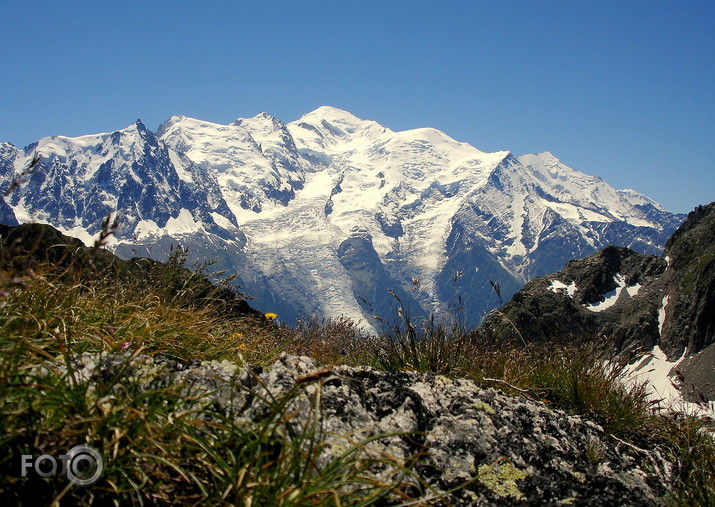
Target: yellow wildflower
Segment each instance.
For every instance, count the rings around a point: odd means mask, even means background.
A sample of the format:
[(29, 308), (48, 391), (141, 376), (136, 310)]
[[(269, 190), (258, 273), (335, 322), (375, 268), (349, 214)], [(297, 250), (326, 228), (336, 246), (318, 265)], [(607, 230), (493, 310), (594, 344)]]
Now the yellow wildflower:
[(271, 320), (276, 319), (278, 315), (276, 313), (268, 312), (270, 313), (265, 313), (265, 318)]

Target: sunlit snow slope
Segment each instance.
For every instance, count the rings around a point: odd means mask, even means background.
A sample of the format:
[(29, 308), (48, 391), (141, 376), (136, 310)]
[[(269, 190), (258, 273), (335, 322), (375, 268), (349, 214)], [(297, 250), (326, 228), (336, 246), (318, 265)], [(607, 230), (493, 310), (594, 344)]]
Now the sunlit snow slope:
[(37, 153), (42, 157), (39, 169), (5, 199), (12, 209), (0, 208), (2, 220), (43, 221), (86, 240), (97, 233), (103, 215), (117, 211), (122, 221), (112, 248), (120, 255), (165, 255), (171, 243), (183, 243), (197, 257), (215, 259), (220, 267), (238, 272), (244, 292), (257, 297), (253, 304), (264, 311), (275, 311), (286, 322), (311, 313), (329, 317), (344, 315), (367, 324), (374, 315), (390, 318), (396, 302), (389, 289), (417, 316), (431, 312), (460, 311), (471, 325), (500, 302), (489, 281), (499, 282), (502, 298), (508, 298), (530, 278), (558, 270), (571, 258), (585, 256), (609, 244), (628, 246), (642, 252), (657, 253), (681, 220), (635, 190), (616, 190), (599, 178), (573, 170), (548, 153), (516, 157), (508, 152), (486, 153), (430, 128), (396, 132), (333, 107), (322, 107), (287, 125), (265, 113), (224, 126), (181, 116), (172, 117), (153, 135), (140, 122), (118, 132), (76, 138), (48, 137), (24, 149), (0, 144), (0, 180), (5, 190)]

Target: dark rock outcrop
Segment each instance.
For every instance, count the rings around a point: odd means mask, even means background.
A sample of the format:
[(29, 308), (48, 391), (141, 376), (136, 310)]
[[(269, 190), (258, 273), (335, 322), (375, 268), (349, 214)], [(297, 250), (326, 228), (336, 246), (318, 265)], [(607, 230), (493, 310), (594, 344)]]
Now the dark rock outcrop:
[[(426, 313), (422, 310), (419, 303), (411, 294), (396, 283), (374, 249), (371, 236), (365, 231), (354, 230), (347, 239), (340, 243), (337, 250), (338, 259), (352, 280), (353, 290), (364, 312), (373, 315), (380, 312), (387, 316), (394, 315), (398, 308), (398, 304), (402, 304), (410, 313), (413, 318), (421, 319), (426, 317)], [(390, 287), (397, 287), (394, 291)]]
[[(619, 352), (632, 352), (653, 347), (659, 341), (658, 324), (659, 292), (652, 286), (666, 270), (667, 262), (654, 256), (638, 254), (626, 248), (609, 246), (597, 254), (582, 259), (570, 261), (560, 272), (533, 280), (514, 296), (501, 311), (510, 319), (510, 323), (499, 314), (492, 317), (484, 326), (484, 330), (502, 339), (516, 339), (518, 331), (527, 341), (566, 341), (608, 338)], [(614, 301), (609, 298), (618, 298), (612, 306), (607, 306)]]
[(705, 206), (698, 206), (676, 231), (666, 244), (664, 255), (669, 262), (669, 270), (663, 280), (664, 293), (669, 299), (662, 335), (663, 347), (669, 357), (681, 355), (685, 347), (691, 353), (698, 352), (715, 342), (715, 202)]
[[(668, 241), (662, 258), (637, 253), (626, 248), (610, 246), (594, 255), (567, 263), (560, 272), (532, 280), (484, 324), (482, 331), (499, 340), (516, 340), (521, 335), (526, 341), (595, 340), (612, 344), (613, 351), (631, 358), (658, 345), (672, 362), (686, 353), (691, 356), (703, 351), (715, 342), (715, 202), (695, 209)], [(691, 383), (700, 384), (699, 392), (712, 392), (712, 388), (707, 388), (715, 379), (713, 363), (701, 358), (682, 368), (682, 376), (688, 371), (710, 372), (691, 376)]]
[(709, 400), (715, 400), (715, 375), (713, 372), (715, 369), (715, 344), (711, 344), (698, 354), (686, 358), (677, 365), (674, 373), (679, 376), (681, 385), (680, 391), (685, 401), (699, 403)]

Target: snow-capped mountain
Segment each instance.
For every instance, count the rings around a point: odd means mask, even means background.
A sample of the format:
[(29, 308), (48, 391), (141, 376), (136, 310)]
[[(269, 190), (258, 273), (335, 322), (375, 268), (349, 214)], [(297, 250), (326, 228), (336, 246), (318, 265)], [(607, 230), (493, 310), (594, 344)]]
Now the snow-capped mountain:
[(635, 382), (648, 382), (657, 403), (690, 413), (715, 414), (715, 202), (695, 208), (666, 243), (663, 257), (640, 254), (626, 248), (610, 246), (593, 255), (567, 263), (562, 270), (530, 281), (496, 314), (492, 314), (480, 329), (485, 338), (499, 342), (525, 341), (551, 343), (563, 340), (594, 340), (631, 362), (627, 370)]
[(307, 313), (335, 317), (343, 315), (367, 324), (374, 313), (387, 318), (396, 301), (389, 288), (415, 316), (463, 308), (467, 322), (474, 324), (499, 302), (489, 281), (498, 282), (502, 297), (508, 298), (530, 278), (559, 270), (569, 259), (586, 256), (611, 243), (646, 253), (658, 253), (684, 216), (670, 214), (649, 198), (632, 190), (616, 190), (604, 181), (569, 168), (550, 153), (516, 156), (508, 152), (486, 153), (430, 128), (396, 132), (333, 107), (322, 107), (287, 125), (265, 113), (226, 126), (175, 115), (152, 134), (140, 122), (117, 132), (75, 138), (47, 137), (23, 149), (0, 144), (0, 188), (5, 191), (37, 154), (42, 158), (24, 185), (13, 189), (0, 211), (0, 220), (37, 221), (51, 224), (88, 242), (98, 232), (102, 217), (117, 211), (121, 223), (111, 246), (119, 256), (146, 255), (162, 257), (173, 242), (185, 245), (196, 258), (217, 260), (219, 268), (237, 272), (244, 292), (257, 298), (252, 304), (265, 311), (275, 311), (286, 323)]

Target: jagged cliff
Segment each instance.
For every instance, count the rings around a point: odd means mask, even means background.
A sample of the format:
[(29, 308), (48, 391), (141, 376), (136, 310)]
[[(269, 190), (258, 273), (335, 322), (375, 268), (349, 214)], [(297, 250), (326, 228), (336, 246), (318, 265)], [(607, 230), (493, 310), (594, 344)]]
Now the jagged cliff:
[(715, 399), (715, 377), (712, 358), (715, 336), (715, 202), (695, 209), (667, 242), (662, 258), (637, 253), (629, 249), (610, 246), (591, 256), (570, 262), (559, 272), (531, 281), (485, 324), (483, 331), (500, 339), (517, 339), (517, 331), (528, 341), (539, 341), (584, 339), (610, 343), (615, 351), (633, 359), (658, 346), (672, 362), (684, 356), (693, 356), (678, 369), (681, 379), (711, 400)]

